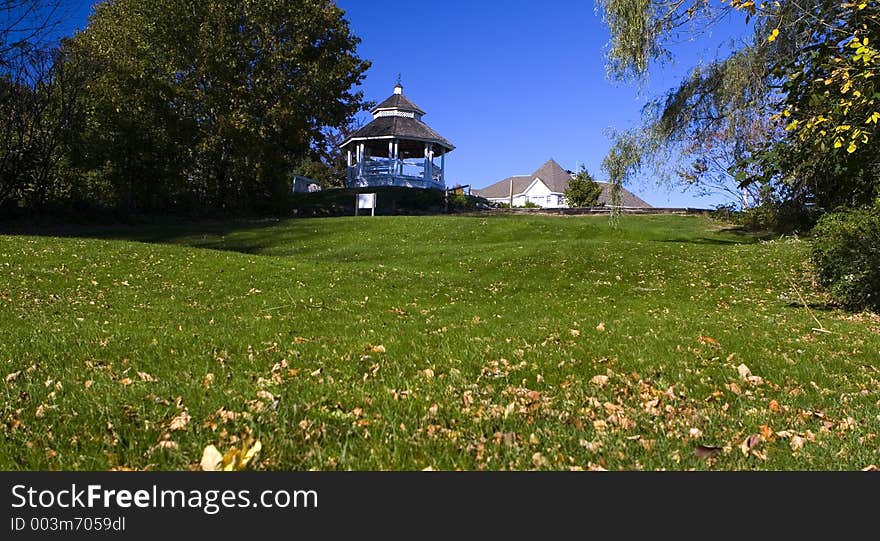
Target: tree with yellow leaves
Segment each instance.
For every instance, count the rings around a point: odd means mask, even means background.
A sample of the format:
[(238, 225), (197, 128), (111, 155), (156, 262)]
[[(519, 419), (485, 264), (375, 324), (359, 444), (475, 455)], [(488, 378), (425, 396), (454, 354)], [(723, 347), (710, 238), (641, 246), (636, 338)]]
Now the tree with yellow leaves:
[[(697, 34), (725, 15), (740, 14), (753, 36), (746, 46), (700, 70), (658, 102), (642, 129), (627, 133), (627, 138), (641, 137), (636, 166), (671, 150), (699, 149), (695, 165), (706, 164), (705, 156), (718, 155), (718, 149), (736, 148), (736, 156), (715, 168), (734, 177), (740, 189), (759, 185), (776, 193), (776, 199), (828, 209), (866, 205), (878, 196), (880, 93), (875, 79), (880, 63), (880, 7), (877, 2), (822, 0), (806, 3), (787, 0), (764, 2), (740, 0), (598, 0), (612, 34), (608, 55), (609, 73), (618, 78), (642, 77), (653, 63), (670, 56), (666, 46), (686, 28)], [(711, 104), (699, 115), (691, 114), (700, 104)], [(744, 126), (761, 126), (761, 133), (749, 133)], [(639, 168), (617, 165), (616, 169), (632, 172)], [(696, 175), (706, 175), (706, 167), (695, 167)], [(665, 155), (660, 164), (674, 163)]]

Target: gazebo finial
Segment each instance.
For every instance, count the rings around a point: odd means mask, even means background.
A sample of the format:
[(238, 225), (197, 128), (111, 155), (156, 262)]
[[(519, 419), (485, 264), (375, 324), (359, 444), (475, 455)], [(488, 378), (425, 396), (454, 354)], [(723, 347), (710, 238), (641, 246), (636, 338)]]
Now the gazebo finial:
[(396, 84), (394, 88), (394, 93), (397, 94), (402, 94), (402, 91), (403, 87), (401, 83), (401, 75), (402, 74), (398, 73)]

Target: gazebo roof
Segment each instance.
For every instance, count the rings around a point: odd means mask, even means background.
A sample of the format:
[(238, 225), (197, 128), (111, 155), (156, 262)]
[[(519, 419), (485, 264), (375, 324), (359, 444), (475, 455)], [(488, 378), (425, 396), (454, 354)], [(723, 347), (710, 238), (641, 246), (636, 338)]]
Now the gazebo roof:
[(412, 112), (422, 115), (426, 112), (420, 108), (410, 100), (402, 94), (395, 93), (369, 111), (373, 113), (384, 110), (396, 110)]
[(375, 119), (348, 137), (340, 147), (344, 147), (355, 140), (376, 139), (398, 139), (413, 140), (434, 143), (440, 145), (450, 152), (455, 146), (419, 119), (394, 116), (386, 116)]
[(402, 86), (398, 83), (395, 87), (392, 95), (371, 110), (374, 116), (373, 120), (349, 136), (340, 146), (341, 149), (354, 141), (390, 139), (410, 140), (435, 144), (443, 148), (444, 153), (455, 149), (454, 145), (431, 128), (420, 119), (425, 112), (402, 94)]

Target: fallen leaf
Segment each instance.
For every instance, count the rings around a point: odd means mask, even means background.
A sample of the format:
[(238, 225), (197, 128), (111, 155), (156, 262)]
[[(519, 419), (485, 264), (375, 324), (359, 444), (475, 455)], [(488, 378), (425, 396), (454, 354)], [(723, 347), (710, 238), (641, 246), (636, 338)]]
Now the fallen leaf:
[(428, 368), (423, 371), (424, 376), (428, 379), (432, 379), (434, 376), (434, 371), (430, 368)]
[(133, 383), (132, 379), (126, 377), (122, 379), (121, 378), (120, 383), (124, 386), (128, 386), (132, 384)]
[(752, 376), (752, 374), (749, 368), (744, 364), (740, 364), (737, 368), (737, 370), (742, 380), (748, 380), (748, 378)]
[(790, 443), (791, 451), (795, 452), (802, 448), (805, 443), (805, 439), (797, 435), (791, 437)]
[(609, 377), (606, 375), (596, 375), (590, 380), (592, 384), (598, 385), (598, 386), (602, 387), (609, 383)]
[(712, 337), (701, 335), (697, 337), (697, 341), (705, 345), (708, 345), (715, 348), (720, 347), (720, 343)]
[(172, 419), (169, 425), (169, 430), (173, 431), (180, 430), (184, 430), (190, 422), (191, 418), (187, 411), (184, 410), (178, 415)]
[(200, 462), (200, 466), (203, 471), (220, 471), (223, 461), (223, 456), (213, 444), (208, 446), (203, 450), (203, 454)]
[(159, 442), (156, 446), (156, 448), (163, 449), (178, 449), (180, 445), (176, 442), (168, 440), (164, 440)]
[(762, 441), (762, 436), (759, 434), (752, 434), (745, 439), (741, 444), (740, 448), (744, 456), (749, 456), (753, 449), (760, 445)]
[(770, 441), (773, 435), (773, 430), (769, 426), (765, 425), (761, 425), (759, 428), (762, 437), (764, 441)]
[(604, 331), (605, 331), (605, 326), (604, 322), (600, 322), (596, 327), (596, 330), (601, 332)]
[(863, 472), (873, 472), (880, 471), (876, 465), (872, 464), (862, 469)]
[(781, 408), (779, 404), (776, 400), (771, 400), (769, 403), (768, 409), (772, 412), (780, 412)]
[(156, 380), (149, 374), (145, 372), (139, 371), (137, 373), (140, 379), (145, 382), (152, 382)]
[(698, 445), (694, 450), (694, 454), (699, 458), (711, 458), (717, 455), (722, 452), (722, 448), (720, 447), (702, 445)]
[(375, 353), (384, 353), (386, 352), (386, 348), (382, 345), (371, 346), (371, 351)]
[(576, 329), (570, 329), (570, 334), (574, 337), (579, 337), (580, 335), (580, 330)]
[(543, 454), (539, 452), (535, 452), (532, 457), (532, 462), (535, 467), (538, 468), (549, 465), (549, 462)]
[(21, 374), (21, 370), (14, 372), (7, 375), (5, 379), (6, 383), (10, 383), (14, 382), (17, 377)]
[(264, 400), (273, 401), (275, 397), (274, 396), (271, 392), (265, 390), (261, 390), (257, 392), (257, 397)]
[(701, 437), (703, 433), (702, 432), (699, 428), (691, 428), (689, 431), (689, 436), (692, 438), (697, 439)]
[(214, 381), (214, 375), (213, 373), (209, 373), (204, 376), (203, 381), (202, 383), (205, 388), (205, 389), (209, 389), (213, 383)]

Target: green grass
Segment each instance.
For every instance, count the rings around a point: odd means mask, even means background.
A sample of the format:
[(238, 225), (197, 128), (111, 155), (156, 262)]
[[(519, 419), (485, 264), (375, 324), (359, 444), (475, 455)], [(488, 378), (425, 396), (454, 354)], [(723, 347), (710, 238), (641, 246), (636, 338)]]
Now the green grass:
[[(250, 435), (263, 443), (253, 467), (261, 469), (593, 469), (860, 469), (880, 461), (880, 318), (869, 314), (854, 315), (823, 307), (824, 299), (810, 289), (807, 241), (788, 238), (767, 241), (718, 229), (710, 220), (693, 217), (623, 217), (615, 228), (606, 217), (439, 217), (310, 219), (244, 224), (149, 226), (77, 232), (78, 237), (0, 235), (0, 365), (3, 437), (0, 446), (1, 469), (183, 469), (197, 467), (204, 447), (213, 443), (223, 452)], [(740, 444), (753, 433), (765, 438), (746, 456)], [(823, 333), (799, 299), (794, 282), (828, 333)], [(716, 448), (709, 459), (694, 454), (699, 445)], [(759, 379), (744, 379), (737, 369), (742, 363)]]

